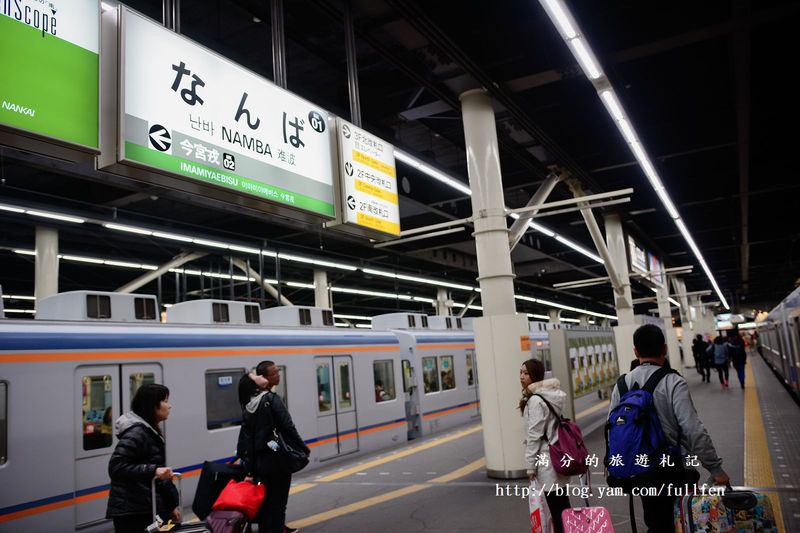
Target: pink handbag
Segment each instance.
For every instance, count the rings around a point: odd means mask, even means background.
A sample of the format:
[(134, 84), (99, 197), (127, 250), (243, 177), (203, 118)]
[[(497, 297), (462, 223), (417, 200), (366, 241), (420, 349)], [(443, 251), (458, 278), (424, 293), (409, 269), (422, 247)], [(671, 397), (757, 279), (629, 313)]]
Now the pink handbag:
[(582, 508), (565, 509), (562, 513), (563, 533), (614, 533), (614, 529), (609, 511), (603, 507), (580, 507)]

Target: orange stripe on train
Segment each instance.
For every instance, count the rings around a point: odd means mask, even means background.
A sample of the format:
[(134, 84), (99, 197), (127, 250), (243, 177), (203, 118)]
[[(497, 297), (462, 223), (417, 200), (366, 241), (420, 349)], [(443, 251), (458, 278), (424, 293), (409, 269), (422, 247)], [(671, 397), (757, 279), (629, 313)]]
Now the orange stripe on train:
[(92, 352), (37, 352), (0, 353), (0, 363), (26, 363), (83, 361), (108, 360), (118, 361), (124, 359), (183, 358), (216, 357), (251, 355), (275, 355), (348, 353), (374, 351), (399, 351), (400, 347), (396, 345), (377, 345), (375, 346), (328, 346), (288, 348), (255, 348), (237, 349), (215, 348), (211, 349), (163, 350), (100, 351)]

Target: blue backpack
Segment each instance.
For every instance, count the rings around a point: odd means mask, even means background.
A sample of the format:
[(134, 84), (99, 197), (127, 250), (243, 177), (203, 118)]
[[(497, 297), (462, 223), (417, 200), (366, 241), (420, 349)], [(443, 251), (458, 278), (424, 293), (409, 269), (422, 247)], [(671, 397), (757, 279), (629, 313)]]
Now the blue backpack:
[[(625, 375), (621, 376), (617, 382), (617, 386), (620, 396), (619, 404), (610, 412), (605, 428), (606, 452), (604, 462), (609, 474), (609, 485), (612, 477), (621, 486), (659, 467), (662, 453), (670, 454), (669, 445), (661, 426), (653, 401), (653, 392), (660, 381), (668, 374), (677, 372), (672, 369), (661, 367), (651, 375), (642, 388), (635, 386), (629, 391), (625, 379)], [(637, 461), (643, 454), (647, 456), (648, 461)]]

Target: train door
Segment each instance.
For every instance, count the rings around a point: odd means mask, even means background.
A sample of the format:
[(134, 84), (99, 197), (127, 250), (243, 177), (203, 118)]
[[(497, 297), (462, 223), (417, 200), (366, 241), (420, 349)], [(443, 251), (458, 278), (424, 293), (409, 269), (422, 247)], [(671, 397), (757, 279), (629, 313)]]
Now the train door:
[(357, 451), (359, 447), (356, 410), (354, 392), (352, 358), (348, 356), (336, 356), (332, 357), (315, 357), (316, 380), (318, 392), (317, 428), (320, 441), (319, 456), (321, 460)]
[(80, 527), (104, 520), (107, 502), (105, 490), (108, 483), (108, 463), (116, 442), (113, 432), (114, 421), (123, 412), (130, 409), (130, 400), (138, 387), (145, 383), (162, 382), (160, 365), (104, 365), (79, 367), (75, 377), (76, 391), (76, 443), (75, 489), (76, 495), (76, 526)]
[(418, 388), (416, 384), (415, 370), (410, 360), (404, 358), (401, 363), (402, 367), (404, 398), (405, 411), (407, 422), (407, 437), (410, 441), (420, 436), (420, 414), (419, 395)]
[(480, 416), (480, 407), (477, 372), (477, 364), (474, 350), (468, 349), (466, 352), (467, 386), (470, 391), (470, 398), (474, 397), (475, 405), (474, 410), (470, 409), (472, 418)]

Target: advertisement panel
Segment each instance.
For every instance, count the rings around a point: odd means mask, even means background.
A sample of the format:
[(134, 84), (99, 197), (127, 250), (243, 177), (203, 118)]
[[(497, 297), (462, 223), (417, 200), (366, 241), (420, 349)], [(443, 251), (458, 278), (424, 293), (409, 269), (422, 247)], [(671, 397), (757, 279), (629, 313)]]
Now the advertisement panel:
[(93, 152), (98, 149), (99, 55), (99, 0), (0, 0), (0, 56), (2, 63), (0, 70), (0, 127)]
[(337, 123), (343, 202), (342, 210), (344, 223), (351, 224), (393, 236), (400, 235), (400, 225), (394, 146), (340, 118)]
[(318, 106), (304, 100), (193, 42), (168, 30), (144, 17), (123, 8), (121, 22), (119, 160), (194, 182), (311, 213), (324, 218), (335, 218), (334, 178), (335, 150), (334, 117)]
[(663, 264), (657, 257), (652, 254), (648, 252), (647, 256), (648, 258), (649, 269), (650, 273), (649, 277), (652, 282), (657, 285), (663, 287), (665, 282), (664, 275), (664, 269)]

